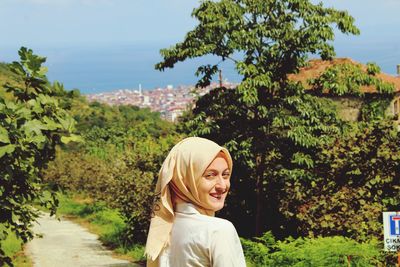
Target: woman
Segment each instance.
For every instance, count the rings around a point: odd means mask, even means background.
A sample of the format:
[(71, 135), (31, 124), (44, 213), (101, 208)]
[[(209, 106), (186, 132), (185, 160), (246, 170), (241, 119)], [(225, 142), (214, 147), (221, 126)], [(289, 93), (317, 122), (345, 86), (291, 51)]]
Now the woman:
[(240, 241), (234, 226), (229, 221), (214, 217), (214, 213), (223, 208), (226, 195), (230, 187), (230, 179), (232, 168), (232, 158), (226, 149), (207, 139), (196, 137), (191, 137), (183, 140), (174, 146), (162, 165), (156, 187), (157, 197), (154, 208), (154, 215), (151, 221), (145, 252), (148, 258), (147, 266), (177, 267), (200, 266), (226, 267), (235, 266), (241, 267), (246, 266)]

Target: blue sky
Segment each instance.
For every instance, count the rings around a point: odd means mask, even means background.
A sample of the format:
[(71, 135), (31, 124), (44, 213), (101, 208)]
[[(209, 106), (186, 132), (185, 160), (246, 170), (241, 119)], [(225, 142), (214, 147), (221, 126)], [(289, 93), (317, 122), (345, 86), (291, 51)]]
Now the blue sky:
[(12, 46), (24, 44), (35, 45), (65, 45), (98, 44), (144, 42), (161, 42), (177, 40), (195, 24), (190, 15), (197, 2), (196, 0), (0, 0), (0, 18), (4, 22), (0, 24), (0, 31), (5, 38), (1, 41), (2, 45)]
[[(157, 60), (159, 49), (170, 45), (181, 40), (184, 36), (196, 23), (190, 16), (192, 11), (198, 4), (199, 0), (0, 0), (0, 61), (11, 61), (17, 58), (18, 47), (25, 46), (32, 48), (37, 52), (48, 57), (48, 63), (55, 66), (50, 71), (49, 75), (68, 82), (68, 78), (61, 75), (67, 73), (66, 67), (59, 66), (73, 63), (65, 61), (70, 57), (80, 57), (64, 49), (70, 47), (84, 47), (88, 48), (115, 47), (127, 45), (148, 45), (153, 48), (148, 51), (150, 63), (145, 67), (150, 69)], [(351, 36), (337, 35), (335, 45), (338, 56), (343, 57), (350, 57), (363, 63), (371, 61), (378, 63), (386, 73), (395, 74), (395, 64), (400, 64), (400, 17), (397, 13), (400, 9), (400, 0), (323, 0), (324, 5), (346, 10), (355, 18), (356, 24), (361, 30), (361, 36)], [(101, 53), (93, 55), (97, 60), (89, 64), (101, 63)], [(109, 54), (106, 64), (112, 64), (117, 58)], [(119, 50), (118, 57), (122, 57), (126, 50)], [(137, 55), (131, 55), (130, 60)]]
[[(198, 4), (198, 0), (0, 0), (0, 7), (0, 30), (2, 37), (1, 46), (40, 45), (67, 45), (124, 43), (143, 42), (155, 42), (166, 43), (180, 40), (189, 29), (194, 25), (194, 21), (190, 16), (191, 11)], [(398, 28), (400, 24), (400, 17), (397, 13), (400, 9), (400, 0), (395, 0), (324, 0), (325, 5), (348, 10), (356, 19), (357, 25), (361, 28), (362, 34), (361, 40), (383, 42), (387, 40), (396, 39), (400, 36)]]

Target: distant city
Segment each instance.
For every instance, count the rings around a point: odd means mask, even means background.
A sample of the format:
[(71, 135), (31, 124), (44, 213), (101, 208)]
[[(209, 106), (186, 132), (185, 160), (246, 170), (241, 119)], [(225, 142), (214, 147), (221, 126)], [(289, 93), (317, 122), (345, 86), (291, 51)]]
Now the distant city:
[[(141, 86), (137, 89), (120, 89), (115, 91), (92, 94), (87, 94), (86, 97), (91, 102), (95, 101), (112, 105), (133, 105), (142, 108), (148, 108), (152, 111), (156, 112), (160, 112), (162, 118), (171, 122), (175, 122), (182, 113), (193, 104), (197, 96), (203, 96), (211, 90), (220, 86), (220, 83), (215, 83), (215, 82), (204, 88), (196, 88), (193, 86), (179, 86), (175, 88), (171, 85), (169, 85), (164, 88), (158, 88), (151, 90), (142, 90)], [(233, 88), (237, 86), (237, 83), (223, 82), (223, 86), (227, 88)]]

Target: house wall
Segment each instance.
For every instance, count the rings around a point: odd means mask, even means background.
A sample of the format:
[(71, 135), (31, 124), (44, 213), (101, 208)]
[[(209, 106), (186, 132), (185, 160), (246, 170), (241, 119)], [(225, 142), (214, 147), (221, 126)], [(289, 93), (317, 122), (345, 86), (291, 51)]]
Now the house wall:
[[(397, 120), (399, 120), (400, 118), (399, 114), (400, 112), (400, 94), (398, 91), (393, 98), (390, 104), (387, 108), (386, 111), (386, 115), (394, 116), (397, 115)], [(397, 105), (397, 109), (396, 107)]]
[(355, 97), (351, 97), (345, 96), (347, 97), (330, 97), (328, 98), (334, 101), (334, 102), (337, 106), (338, 116), (344, 120), (349, 121), (356, 121), (358, 120), (360, 115), (361, 109), (363, 103), (362, 99)]
[[(361, 110), (363, 103), (363, 99), (356, 97), (334, 97), (330, 96), (328, 98), (334, 101), (335, 105), (337, 105), (337, 109), (339, 117), (347, 121), (357, 121), (360, 117)], [(387, 108), (385, 112), (386, 115), (391, 117), (397, 115), (396, 119), (400, 121), (400, 93), (396, 93)]]

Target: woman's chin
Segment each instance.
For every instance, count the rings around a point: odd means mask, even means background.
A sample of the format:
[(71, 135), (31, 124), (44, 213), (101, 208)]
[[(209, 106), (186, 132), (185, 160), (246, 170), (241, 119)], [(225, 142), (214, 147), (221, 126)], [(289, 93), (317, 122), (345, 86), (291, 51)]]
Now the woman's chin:
[(221, 210), (224, 206), (225, 199), (224, 197), (220, 199), (215, 198), (211, 196), (209, 198), (208, 205), (209, 209), (214, 211), (215, 212)]

